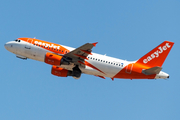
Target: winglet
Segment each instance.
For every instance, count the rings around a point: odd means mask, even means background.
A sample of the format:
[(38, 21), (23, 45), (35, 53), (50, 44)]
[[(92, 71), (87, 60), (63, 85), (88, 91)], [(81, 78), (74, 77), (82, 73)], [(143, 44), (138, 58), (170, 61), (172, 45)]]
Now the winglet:
[(96, 42), (91, 44), (95, 45), (93, 46), (95, 47), (98, 42)]

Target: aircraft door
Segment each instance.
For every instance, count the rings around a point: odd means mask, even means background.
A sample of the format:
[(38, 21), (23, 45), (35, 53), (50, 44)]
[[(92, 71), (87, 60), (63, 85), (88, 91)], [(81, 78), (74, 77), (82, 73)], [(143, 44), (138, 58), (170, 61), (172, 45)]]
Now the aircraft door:
[(126, 66), (126, 73), (131, 74), (133, 66), (133, 64), (130, 64)]
[(28, 58), (29, 58), (33, 59), (35, 56), (35, 52), (34, 52), (32, 44), (31, 44), (33, 40), (32, 39), (28, 39), (26, 44), (25, 45), (24, 50), (25, 48), (24, 52)]
[(32, 39), (28, 39), (26, 44), (25, 47), (27, 49), (31, 49), (31, 44), (33, 40)]

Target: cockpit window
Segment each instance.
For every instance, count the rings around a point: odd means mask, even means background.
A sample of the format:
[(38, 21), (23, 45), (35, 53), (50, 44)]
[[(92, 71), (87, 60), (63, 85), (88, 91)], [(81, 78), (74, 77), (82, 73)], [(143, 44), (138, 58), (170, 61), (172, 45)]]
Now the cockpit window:
[(15, 41), (17, 42), (21, 42), (21, 40), (16, 39)]

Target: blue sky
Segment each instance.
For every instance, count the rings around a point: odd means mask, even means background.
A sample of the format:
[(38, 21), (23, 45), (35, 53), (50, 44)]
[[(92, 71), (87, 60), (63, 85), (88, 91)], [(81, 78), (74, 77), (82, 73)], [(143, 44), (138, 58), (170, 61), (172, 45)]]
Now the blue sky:
[[(1, 75), (0, 84), (0, 120), (30, 120), (34, 119), (39, 120), (108, 120), (161, 120), (180, 120), (180, 95), (179, 62), (180, 58), (179, 54), (180, 50), (180, 19), (179, 15), (180, 11), (180, 0), (87, 0), (45, 0), (41, 1), (33, 0), (2, 0), (0, 6), (0, 33), (1, 45), (0, 50), (2, 55), (0, 64), (1, 68), (0, 71)], [(173, 41), (175, 44), (163, 66), (163, 70), (171, 75), (169, 80), (134, 80), (116, 79), (112, 82), (110, 78), (103, 79), (93, 76), (83, 74), (79, 80), (76, 80), (71, 77), (62, 78), (51, 75), (51, 66), (44, 63), (32, 60), (22, 60), (15, 57), (15, 55), (9, 52), (4, 47), (4, 43), (20, 37), (35, 37), (40, 39), (73, 47), (78, 47), (88, 42), (98, 42), (97, 46), (93, 48), (94, 52), (122, 59), (131, 60), (136, 60), (138, 59), (165, 40)]]

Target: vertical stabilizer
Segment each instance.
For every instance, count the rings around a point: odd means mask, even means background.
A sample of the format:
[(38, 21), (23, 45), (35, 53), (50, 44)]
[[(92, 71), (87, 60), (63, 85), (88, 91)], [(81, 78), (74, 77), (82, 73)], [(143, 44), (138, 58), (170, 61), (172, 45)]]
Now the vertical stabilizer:
[(163, 64), (170, 51), (174, 44), (174, 43), (169, 41), (165, 41), (158, 46), (142, 57), (136, 62), (142, 64), (143, 64), (147, 66), (152, 67), (159, 66), (160, 68)]

